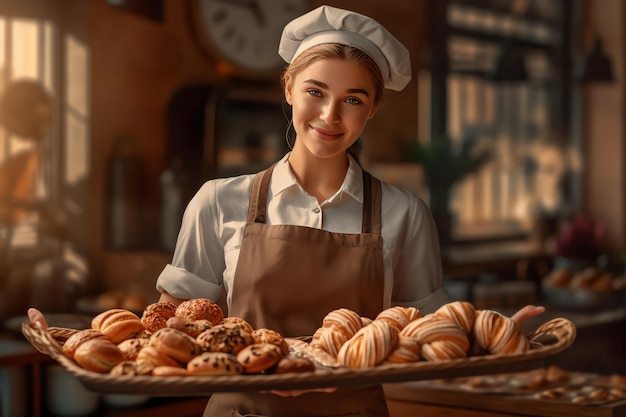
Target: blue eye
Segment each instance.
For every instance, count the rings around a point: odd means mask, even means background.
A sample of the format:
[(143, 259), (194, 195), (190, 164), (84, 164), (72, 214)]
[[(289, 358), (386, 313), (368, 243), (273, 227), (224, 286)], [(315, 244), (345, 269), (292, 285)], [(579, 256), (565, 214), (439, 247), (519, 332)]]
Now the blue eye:
[(310, 95), (318, 97), (321, 96), (321, 92), (318, 90), (314, 89), (310, 89), (306, 91), (310, 94)]
[(347, 98), (346, 101), (347, 103), (357, 105), (362, 103), (363, 102), (359, 99), (354, 97), (349, 97), (351, 98)]

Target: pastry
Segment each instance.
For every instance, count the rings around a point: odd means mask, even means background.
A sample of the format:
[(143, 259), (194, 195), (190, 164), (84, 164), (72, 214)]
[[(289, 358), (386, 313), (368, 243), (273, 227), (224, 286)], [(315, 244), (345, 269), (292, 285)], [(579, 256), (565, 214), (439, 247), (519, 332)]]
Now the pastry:
[(167, 320), (175, 315), (177, 307), (173, 303), (167, 302), (160, 302), (156, 303), (150, 304), (144, 309), (141, 320), (145, 327), (149, 332), (153, 333), (162, 328), (167, 327)]
[(154, 367), (151, 362), (143, 361), (126, 360), (119, 363), (112, 368), (109, 373), (113, 376), (131, 376), (150, 375)]
[(169, 318), (166, 323), (166, 327), (175, 329), (183, 332), (189, 335), (194, 338), (196, 338), (203, 332), (207, 330), (212, 327), (211, 323), (207, 320), (198, 320), (192, 321), (185, 318), (181, 317), (174, 316)]
[(355, 311), (344, 308), (334, 310), (327, 314), (323, 320), (322, 327), (318, 328), (314, 334), (311, 343), (312, 347), (323, 350), (333, 357), (337, 356), (340, 349), (357, 331), (363, 327), (362, 319)]
[(528, 339), (522, 335), (518, 325), (511, 319), (493, 310), (481, 310), (477, 312), (474, 330), (474, 338), (479, 347), (491, 353), (498, 354), (517, 354), (526, 352), (530, 345)]
[(197, 343), (203, 351), (232, 353), (236, 355), (240, 351), (247, 346), (253, 343), (253, 338), (250, 332), (240, 325), (236, 324), (221, 324), (212, 327), (199, 335), (196, 339)]
[(286, 341), (282, 335), (278, 332), (274, 330), (266, 328), (260, 328), (252, 331), (253, 343), (269, 343), (277, 345), (281, 350), (281, 352), (285, 355), (289, 354), (289, 347)]
[(415, 339), (407, 336), (399, 335), (397, 343), (385, 360), (386, 363), (405, 363), (416, 362), (420, 360), (420, 343)]
[(316, 369), (315, 363), (311, 359), (292, 355), (284, 357), (278, 361), (274, 367), (271, 372), (275, 374), (298, 373), (314, 372)]
[(421, 344), (421, 351), (420, 355), (427, 360), (435, 361), (466, 357), (470, 347), (470, 343), (467, 333), (453, 321), (433, 313), (413, 321), (406, 326), (399, 334), (403, 336), (413, 338)]
[(394, 306), (386, 309), (379, 313), (375, 320), (385, 320), (389, 322), (398, 332), (402, 330), (408, 323), (422, 316), (419, 310), (413, 307)]
[(111, 309), (99, 314), (92, 319), (91, 327), (100, 331), (106, 335), (113, 343), (117, 344), (124, 340), (131, 338), (137, 333), (145, 329), (143, 324), (138, 316), (132, 312), (124, 309)]
[(374, 320), (371, 324), (362, 328), (342, 346), (337, 355), (337, 360), (343, 365), (353, 369), (362, 368), (370, 368), (382, 362), (389, 354), (396, 344), (398, 339), (398, 332), (388, 321), (382, 320)]
[(222, 309), (219, 305), (208, 299), (199, 298), (197, 299), (192, 299), (184, 301), (176, 308), (175, 315), (178, 317), (182, 317), (192, 321), (199, 320), (208, 320), (213, 325), (217, 325), (223, 320), (224, 316)]
[(149, 344), (161, 352), (182, 363), (187, 363), (193, 357), (200, 353), (200, 348), (195, 339), (187, 334), (175, 329), (166, 327), (158, 330), (154, 333), (150, 339)]
[(475, 320), (475, 315), (476, 315), (474, 306), (470, 302), (462, 301), (454, 301), (441, 306), (434, 314), (450, 320), (454, 322), (464, 330), (468, 334), (472, 332)]
[(154, 376), (185, 376), (189, 375), (188, 369), (176, 366), (158, 366), (153, 368), (151, 374)]
[(243, 368), (235, 356), (229, 353), (221, 352), (205, 352), (193, 358), (187, 365), (187, 370), (190, 375), (238, 375), (243, 373)]
[(83, 343), (89, 340), (94, 339), (109, 340), (103, 333), (98, 330), (94, 329), (85, 329), (77, 332), (71, 335), (62, 346), (62, 349), (66, 356), (74, 360), (74, 355), (77, 348)]
[(121, 342), (117, 345), (124, 355), (127, 360), (132, 361), (136, 360), (138, 353), (145, 347), (149, 345), (149, 339), (145, 338), (130, 338), (132, 339), (127, 339)]
[(79, 365), (88, 370), (101, 373), (107, 373), (116, 365), (125, 360), (124, 355), (115, 344), (108, 339), (92, 338), (79, 345), (74, 354), (74, 359)]
[(160, 351), (154, 346), (146, 346), (139, 352), (137, 356), (136, 361), (147, 361), (151, 363), (154, 367), (161, 366), (168, 366), (181, 367), (181, 363), (180, 363), (175, 359)]
[(255, 343), (246, 347), (237, 353), (236, 358), (239, 363), (243, 366), (244, 373), (249, 374), (253, 374), (260, 373), (272, 367), (277, 364), (279, 360), (285, 356), (277, 345), (269, 343)]
[(542, 283), (544, 286), (554, 288), (564, 288), (568, 287), (573, 276), (573, 272), (567, 268), (560, 268), (552, 271), (547, 275), (543, 278)]

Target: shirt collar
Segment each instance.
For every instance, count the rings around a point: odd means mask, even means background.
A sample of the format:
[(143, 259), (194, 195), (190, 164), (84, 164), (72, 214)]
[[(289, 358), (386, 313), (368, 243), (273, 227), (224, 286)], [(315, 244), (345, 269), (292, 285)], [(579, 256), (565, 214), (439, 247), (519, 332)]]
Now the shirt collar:
[[(332, 200), (344, 194), (349, 195), (357, 201), (363, 203), (363, 192), (362, 169), (352, 156), (348, 154), (349, 164), (346, 176), (342, 185), (337, 193), (329, 200)], [(272, 177), (271, 188), (272, 195), (275, 196), (281, 193), (287, 189), (294, 186), (298, 187), (299, 185), (297, 180), (290, 168), (288, 161), (290, 153), (287, 153), (283, 158), (276, 163)]]

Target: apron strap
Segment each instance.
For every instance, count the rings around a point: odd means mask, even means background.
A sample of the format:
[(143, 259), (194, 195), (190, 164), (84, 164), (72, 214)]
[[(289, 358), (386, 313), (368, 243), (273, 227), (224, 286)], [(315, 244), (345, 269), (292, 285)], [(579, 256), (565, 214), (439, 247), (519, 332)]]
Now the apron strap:
[[(363, 171), (363, 201), (362, 224), (362, 233), (381, 235), (381, 211), (382, 193), (380, 181), (364, 170)], [(275, 164), (266, 169), (256, 174), (254, 178), (249, 200), (248, 223), (266, 223), (267, 198), (269, 191), (269, 185)]]

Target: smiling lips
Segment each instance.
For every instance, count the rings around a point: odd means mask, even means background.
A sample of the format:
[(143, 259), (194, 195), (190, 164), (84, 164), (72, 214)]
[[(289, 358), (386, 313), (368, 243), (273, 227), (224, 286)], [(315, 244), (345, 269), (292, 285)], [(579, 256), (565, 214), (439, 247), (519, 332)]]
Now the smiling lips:
[(344, 134), (342, 133), (344, 132), (337, 132), (323, 129), (312, 126), (310, 126), (312, 130), (316, 132), (321, 139), (326, 140), (333, 140), (337, 139)]

